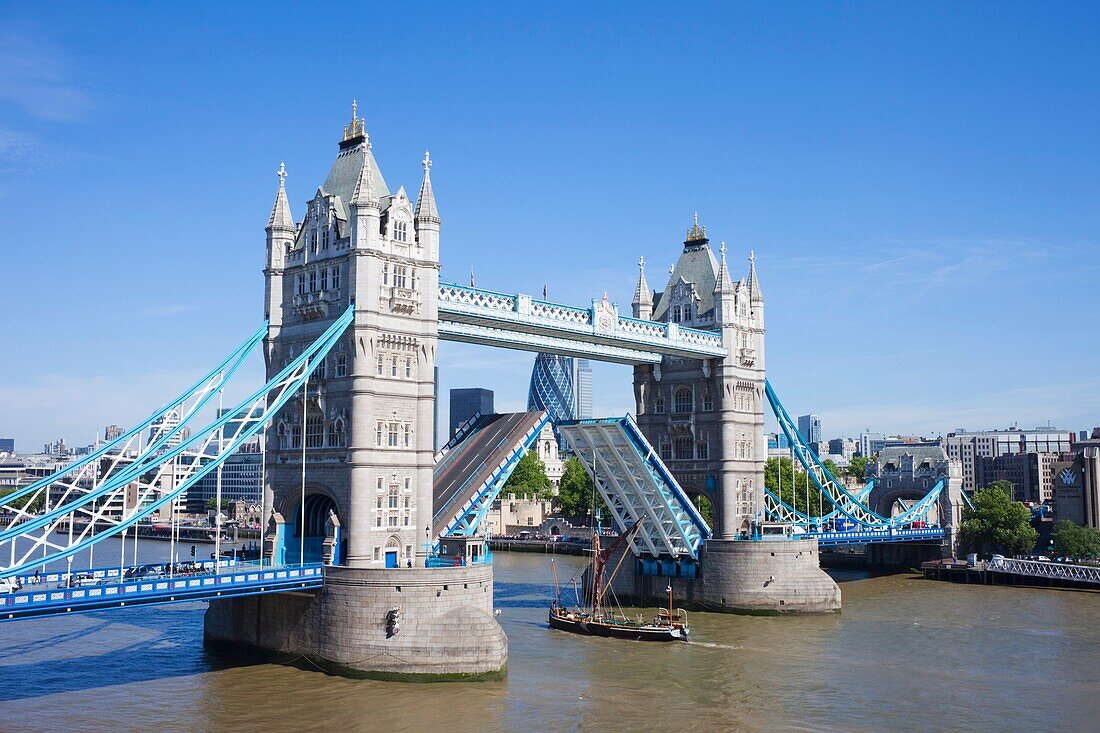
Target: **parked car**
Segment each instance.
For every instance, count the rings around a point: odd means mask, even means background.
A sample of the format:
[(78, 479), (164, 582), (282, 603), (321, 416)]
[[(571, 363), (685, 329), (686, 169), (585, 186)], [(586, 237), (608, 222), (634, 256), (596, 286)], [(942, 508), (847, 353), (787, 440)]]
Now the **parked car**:
[(11, 577), (7, 578), (0, 578), (0, 595), (3, 595), (18, 592), (21, 588), (21, 581), (16, 577)]
[(82, 574), (78, 573), (65, 575), (59, 585), (62, 588), (73, 588), (86, 587), (107, 584), (106, 578), (97, 578), (89, 574)]
[(124, 581), (132, 581), (156, 579), (164, 577), (163, 571), (158, 566), (142, 565), (127, 569), (124, 575)]

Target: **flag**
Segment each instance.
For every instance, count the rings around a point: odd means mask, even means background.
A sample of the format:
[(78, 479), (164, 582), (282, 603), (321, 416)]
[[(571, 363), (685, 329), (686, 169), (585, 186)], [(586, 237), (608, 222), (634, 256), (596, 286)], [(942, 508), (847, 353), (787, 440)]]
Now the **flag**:
[(470, 272), (470, 287), (476, 287), (475, 284), (474, 270), (472, 266)]
[(542, 294), (544, 299), (548, 298), (547, 291), (547, 287), (546, 283), (544, 283), (543, 292)]

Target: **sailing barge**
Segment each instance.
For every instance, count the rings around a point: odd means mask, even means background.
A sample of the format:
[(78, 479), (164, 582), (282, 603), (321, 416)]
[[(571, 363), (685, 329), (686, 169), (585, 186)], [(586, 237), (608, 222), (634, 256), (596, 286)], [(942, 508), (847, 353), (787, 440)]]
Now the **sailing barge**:
[[(689, 633), (685, 612), (681, 609), (674, 610), (671, 583), (668, 588), (669, 600), (667, 609), (660, 609), (657, 616), (650, 622), (629, 619), (623, 613), (618, 615), (603, 608), (603, 597), (627, 553), (623, 555), (608, 579), (604, 582), (604, 573), (609, 559), (637, 530), (640, 525), (640, 520), (619, 537), (606, 549), (601, 549), (599, 533), (594, 533), (592, 570), (591, 605), (584, 609), (569, 609), (561, 604), (560, 591), (549, 609), (548, 622), (551, 628), (584, 635), (647, 641), (687, 641)], [(556, 565), (554, 571), (556, 584)]]

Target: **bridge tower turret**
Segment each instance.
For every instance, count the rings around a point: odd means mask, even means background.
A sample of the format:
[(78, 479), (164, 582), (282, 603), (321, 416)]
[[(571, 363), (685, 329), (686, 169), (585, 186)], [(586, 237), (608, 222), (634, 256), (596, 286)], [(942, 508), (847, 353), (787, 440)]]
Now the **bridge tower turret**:
[(276, 197), (266, 228), (265, 297), (265, 317), (270, 323), (268, 338), (273, 338), (282, 325), (282, 301), (283, 271), (285, 258), (294, 242), (296, 231), (285, 189), (286, 169), (281, 162), (277, 175), (279, 179)]

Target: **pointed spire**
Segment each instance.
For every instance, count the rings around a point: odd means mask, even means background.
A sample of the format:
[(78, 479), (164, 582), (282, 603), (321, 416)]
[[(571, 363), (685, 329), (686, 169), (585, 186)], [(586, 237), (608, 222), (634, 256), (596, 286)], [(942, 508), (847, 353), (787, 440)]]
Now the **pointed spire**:
[(293, 231), (295, 227), (285, 189), (285, 179), (286, 175), (285, 164), (281, 162), (277, 175), (279, 179), (278, 190), (267, 227), (269, 229), (283, 229)]
[(636, 289), (632, 303), (634, 305), (652, 305), (652, 292), (649, 287), (645, 274), (645, 261), (643, 256), (638, 260), (639, 272)]
[(754, 250), (750, 250), (749, 260), (750, 264), (750, 270), (748, 278), (748, 284), (750, 299), (753, 302), (762, 302), (763, 298), (755, 266), (756, 258)]
[(361, 165), (357, 182), (349, 204), (353, 207), (367, 208), (372, 207), (377, 209), (380, 205), (374, 183), (374, 177), (371, 162), (370, 148), (369, 143), (363, 147), (363, 160)]
[(714, 292), (718, 293), (725, 292), (733, 293), (733, 284), (730, 276), (726, 258), (726, 243), (722, 241), (720, 247), (720, 264), (719, 271), (716, 277)]
[(653, 293), (649, 286), (645, 276), (645, 261), (644, 257), (640, 257), (638, 262), (639, 272), (636, 289), (632, 303), (632, 309), (633, 317), (648, 320), (652, 318), (653, 306)]
[(415, 208), (414, 216), (419, 221), (424, 220), (436, 222), (440, 221), (430, 177), (431, 162), (430, 154), (426, 149), (422, 163), (424, 170), (424, 177)]

